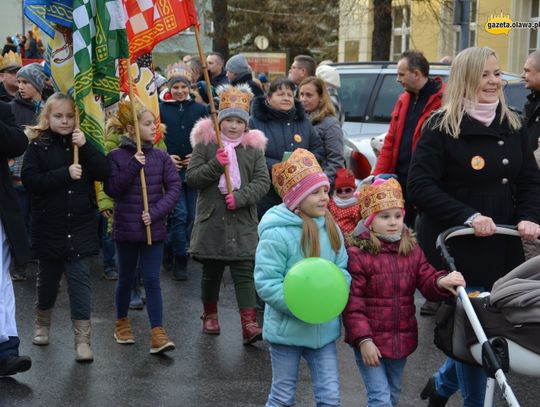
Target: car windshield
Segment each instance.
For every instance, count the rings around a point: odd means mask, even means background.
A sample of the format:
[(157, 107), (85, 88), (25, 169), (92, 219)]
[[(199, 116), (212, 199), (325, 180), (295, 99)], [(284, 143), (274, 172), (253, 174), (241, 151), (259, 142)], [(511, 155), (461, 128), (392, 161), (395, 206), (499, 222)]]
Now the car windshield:
[(345, 110), (346, 121), (360, 122), (364, 120), (366, 110), (372, 90), (373, 84), (376, 80), (378, 75), (377, 73), (361, 73), (357, 74), (340, 74), (341, 84), (339, 92), (342, 104)]

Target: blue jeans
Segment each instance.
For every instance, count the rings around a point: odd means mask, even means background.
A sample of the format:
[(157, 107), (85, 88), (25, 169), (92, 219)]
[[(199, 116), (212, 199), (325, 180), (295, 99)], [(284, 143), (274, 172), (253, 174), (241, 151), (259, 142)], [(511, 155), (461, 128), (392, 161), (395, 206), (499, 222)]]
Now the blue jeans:
[(9, 336), (9, 338), (7, 341), (0, 343), (0, 359), (6, 358), (9, 356), (19, 356), (19, 346), (20, 342), (19, 337), (15, 336)]
[(110, 220), (100, 214), (101, 219), (102, 235), (102, 245), (103, 263), (104, 267), (116, 267), (115, 254), (115, 249), (111, 234), (107, 232), (108, 226), (108, 221)]
[(188, 187), (186, 183), (182, 183), (182, 191), (174, 209), (168, 218), (168, 239), (173, 255), (177, 257), (183, 257), (187, 256), (187, 252), (195, 215), (197, 196), (197, 191)]
[(305, 358), (311, 373), (312, 385), (317, 407), (340, 406), (339, 379), (339, 373), (335, 341), (318, 349), (297, 346), (270, 344), (270, 352), (272, 367), (272, 380), (271, 391), (265, 407), (282, 407), (294, 405), (299, 367), (301, 357)]
[(70, 301), (71, 315), (71, 319), (76, 320), (89, 320), (91, 312), (90, 258), (85, 258), (79, 260), (69, 261), (61, 259), (59, 260), (43, 259), (39, 261), (39, 267), (37, 275), (37, 308), (44, 310), (48, 310), (54, 306), (58, 294), (60, 279), (65, 272)]
[[(465, 407), (483, 407), (485, 395), (487, 376), (482, 368), (469, 365), (448, 358), (435, 375), (436, 390), (439, 395), (444, 397), (449, 398), (459, 389), (461, 393)], [(466, 292), (481, 291), (485, 291), (484, 287), (473, 287), (466, 287)]]
[(367, 407), (390, 407), (398, 404), (401, 391), (401, 386), (403, 373), (406, 362), (406, 358), (398, 359), (394, 359), (380, 358), (380, 365), (377, 367), (366, 367), (362, 361), (361, 352), (355, 348), (354, 351), (356, 361), (363, 379), (366, 390), (368, 400)]
[(127, 316), (131, 297), (131, 292), (136, 276), (137, 264), (140, 265), (147, 301), (147, 311), (149, 316), (151, 328), (163, 326), (163, 316), (162, 295), (160, 285), (160, 268), (163, 257), (163, 242), (154, 242), (151, 246), (147, 246), (146, 242), (116, 242), (116, 249), (118, 260), (119, 274), (118, 283), (116, 289), (116, 296), (117, 318), (122, 318)]

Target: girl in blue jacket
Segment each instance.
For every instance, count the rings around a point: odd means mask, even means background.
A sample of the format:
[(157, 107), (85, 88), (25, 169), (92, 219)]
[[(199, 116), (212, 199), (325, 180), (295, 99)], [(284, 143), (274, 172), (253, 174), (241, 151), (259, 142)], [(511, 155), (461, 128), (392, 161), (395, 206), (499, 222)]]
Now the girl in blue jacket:
[(304, 149), (296, 149), (287, 161), (274, 165), (272, 169), (273, 183), (284, 204), (272, 207), (263, 217), (258, 228), (260, 239), (256, 252), (255, 281), (257, 292), (266, 305), (264, 317), (263, 338), (269, 342), (272, 365), (272, 386), (266, 407), (294, 405), (297, 377), (301, 356), (307, 361), (312, 375), (312, 384), (317, 405), (340, 406), (339, 377), (335, 340), (340, 337), (340, 317), (323, 324), (309, 324), (295, 317), (288, 308), (284, 299), (284, 278), (290, 268), (305, 257), (322, 257), (336, 264), (350, 283), (350, 276), (346, 269), (348, 259), (341, 234), (327, 208), (329, 200), (329, 182), (313, 154)]

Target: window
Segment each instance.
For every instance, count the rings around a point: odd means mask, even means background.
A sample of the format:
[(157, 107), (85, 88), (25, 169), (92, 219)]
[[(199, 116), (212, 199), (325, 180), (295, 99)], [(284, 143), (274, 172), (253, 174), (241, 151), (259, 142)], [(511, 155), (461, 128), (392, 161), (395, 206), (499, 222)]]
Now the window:
[(399, 96), (404, 90), (402, 86), (396, 81), (396, 75), (385, 75), (383, 80), (373, 107), (373, 121), (380, 122), (389, 122), (391, 119), (391, 114)]
[(377, 78), (377, 74), (340, 74), (341, 86), (339, 90), (342, 105), (345, 110), (346, 121), (359, 122), (363, 121), (366, 113), (366, 109), (371, 93), (372, 88)]
[[(470, 3), (470, 8), (469, 31), (469, 37), (468, 46), (475, 46), (476, 44), (477, 17), (477, 9), (478, 5), (477, 0), (472, 0)], [(460, 51), (461, 37), (461, 29), (459, 25), (454, 25), (454, 50), (456, 55)]]
[(393, 8), (393, 26), (392, 43), (391, 47), (392, 51), (391, 60), (396, 61), (398, 60), (401, 54), (409, 48), (410, 26), (410, 22), (409, 18), (410, 14), (410, 7), (408, 6), (398, 6)]
[[(540, 36), (538, 36), (538, 30), (529, 30), (528, 43), (528, 54), (540, 48)], [(529, 21), (533, 21), (540, 22), (540, 0), (534, 0), (529, 4), (531, 4)]]

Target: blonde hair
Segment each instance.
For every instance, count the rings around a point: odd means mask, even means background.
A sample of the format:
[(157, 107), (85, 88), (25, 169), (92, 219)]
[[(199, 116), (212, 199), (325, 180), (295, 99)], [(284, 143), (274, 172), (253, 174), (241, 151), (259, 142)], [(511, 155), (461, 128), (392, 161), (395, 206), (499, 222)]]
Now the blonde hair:
[(69, 102), (72, 106), (75, 114), (75, 105), (74, 101), (72, 97), (64, 93), (56, 92), (48, 98), (38, 117), (37, 124), (33, 126), (26, 126), (25, 132), (30, 141), (37, 139), (42, 138), (45, 132), (50, 129), (49, 117), (53, 108), (58, 104), (64, 102)]
[[(442, 107), (439, 111), (440, 115), (437, 120), (433, 122), (432, 128), (448, 133), (455, 138), (459, 138), (460, 127), (465, 111), (465, 99), (469, 100), (473, 103), (477, 103), (477, 93), (480, 89), (482, 76), (484, 71), (485, 64), (489, 57), (493, 56), (497, 58), (495, 51), (488, 47), (471, 47), (462, 51), (457, 55), (452, 64), (446, 89), (444, 93)], [(509, 123), (510, 127), (515, 130), (520, 128), (521, 124), (517, 115), (508, 109), (501, 87), (499, 94), (499, 104), (501, 109), (500, 124), (506, 119)]]
[[(304, 257), (320, 257), (320, 244), (319, 229), (313, 218), (304, 213), (303, 211), (299, 210), (298, 213), (303, 221), (303, 227), (301, 239), (301, 246)], [(341, 247), (341, 241), (338, 229), (332, 215), (327, 208), (325, 215), (325, 225), (332, 249), (337, 253), (338, 253)]]
[[(119, 103), (117, 112), (107, 120), (105, 129), (106, 135), (115, 134), (128, 134), (128, 126), (134, 127), (134, 118), (132, 112), (132, 107), (131, 102), (128, 98)], [(137, 116), (137, 119), (140, 119), (144, 113), (149, 112), (155, 117), (154, 113), (140, 102), (139, 100), (135, 100), (135, 108)]]
[(321, 99), (319, 105), (316, 110), (310, 113), (311, 122), (315, 124), (321, 122), (325, 117), (330, 116), (335, 116), (336, 113), (325, 84), (320, 78), (314, 76), (310, 76), (302, 81), (297, 89), (301, 90), (302, 86), (309, 84), (311, 84), (315, 87), (316, 91)]
[[(348, 241), (351, 246), (359, 247), (362, 250), (368, 253), (376, 255), (381, 251), (381, 241), (371, 229), (369, 231), (369, 239), (364, 239), (352, 234), (348, 234)], [(417, 244), (417, 241), (414, 235), (408, 228), (404, 227), (402, 233), (398, 250), (398, 255), (406, 257), (414, 250)]]

